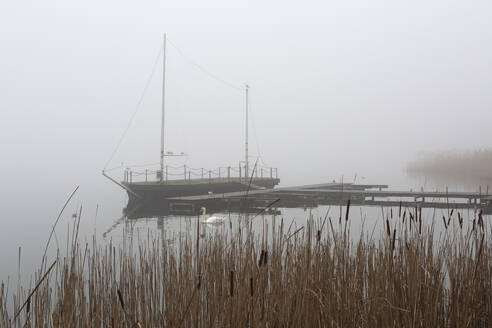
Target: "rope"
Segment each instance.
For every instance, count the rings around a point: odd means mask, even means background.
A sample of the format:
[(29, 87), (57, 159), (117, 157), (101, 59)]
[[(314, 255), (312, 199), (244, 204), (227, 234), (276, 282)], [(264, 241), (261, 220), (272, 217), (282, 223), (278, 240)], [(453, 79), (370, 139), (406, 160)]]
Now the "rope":
[(142, 93), (137, 103), (136, 108), (131, 117), (127, 125), (116, 146), (109, 159), (105, 164), (104, 169), (106, 169), (117, 152), (131, 125), (133, 121), (143, 102), (144, 97), (152, 79), (155, 73), (158, 62), (163, 52), (163, 45), (159, 51), (154, 63), (151, 73), (148, 78)]
[(201, 176), (201, 173), (195, 173), (191, 171), (191, 173), (190, 171), (191, 175), (196, 176)]
[(172, 176), (183, 176), (183, 173), (182, 173), (178, 174), (180, 173), (176, 174), (170, 173), (168, 171), (167, 175)]
[[(202, 177), (202, 168), (193, 168), (186, 166), (186, 174), (184, 171), (184, 165), (182, 166), (169, 166), (174, 170), (171, 172), (167, 172), (166, 176), (171, 177), (177, 177), (180, 179), (188, 180), (191, 176), (196, 177)], [(220, 177), (225, 178), (229, 176), (227, 168), (231, 168), (231, 173), (230, 177), (234, 177), (234, 173), (238, 173), (240, 169), (233, 167), (219, 167), (213, 170), (203, 168), (203, 179), (209, 179), (209, 173), (211, 178), (215, 178), (219, 177), (219, 169), (220, 171)], [(267, 177), (271, 173), (276, 173), (276, 168), (265, 166), (259, 166), (255, 165), (254, 176), (260, 177), (262, 172), (266, 171)], [(130, 169), (129, 174), (132, 179), (144, 175), (151, 176), (159, 171), (157, 170), (135, 171), (131, 170)], [(174, 179), (168, 179), (171, 180), (176, 180)]]
[[(137, 103), (135, 110), (132, 115), (114, 150), (105, 165), (103, 170), (106, 170), (108, 165), (109, 165), (118, 151), (124, 139), (132, 124), (137, 113), (140, 109), (145, 95), (152, 79), (155, 74), (158, 62), (162, 55), (163, 51), (163, 47), (161, 46), (152, 68), (151, 74), (149, 76), (144, 87), (141, 95)], [(201, 65), (194, 61), (189, 57), (167, 37), (167, 41), (186, 62), (200, 71), (209, 77), (232, 89), (240, 91), (244, 91), (244, 87), (238, 85), (225, 80), (214, 74)], [(250, 104), (249, 108), (251, 113), (251, 119), (253, 127), (253, 132), (258, 153), (258, 157), (263, 164), (266, 164), (262, 158), (255, 123), (254, 116), (250, 100)], [(131, 167), (139, 167), (155, 165), (160, 163), (147, 164), (128, 166)], [(121, 166), (110, 169), (111, 170), (123, 167)], [(192, 170), (202, 170), (195, 168), (189, 168)], [(168, 166), (177, 169), (178, 167)], [(238, 171), (231, 167), (234, 171)]]
[(106, 172), (115, 171), (113, 170), (119, 169), (125, 167), (123, 164), (116, 167), (113, 167), (109, 169), (105, 169)]
[(185, 166), (176, 166), (166, 165), (167, 168), (176, 169), (180, 169), (184, 167)]
[(168, 43), (175, 49), (180, 56), (192, 66), (193, 66), (199, 70), (203, 73), (207, 75), (211, 78), (231, 88), (237, 90), (242, 91), (245, 89), (244, 88), (232, 83), (225, 80), (217, 76), (206, 69), (202, 66), (190, 59), (189, 57), (185, 55), (183, 51), (178, 48), (172, 41), (167, 38)]
[(194, 171), (201, 171), (202, 168), (195, 168), (187, 166), (187, 170)]
[[(163, 53), (163, 47), (161, 46), (154, 63), (151, 73), (148, 78), (138, 101), (135, 109), (124, 131), (118, 141), (115, 148), (105, 165), (103, 170), (106, 170), (108, 166), (111, 162), (118, 151), (132, 124), (136, 116), (142, 105), (144, 97), (156, 71), (157, 65)], [(237, 85), (219, 77), (211, 72), (201, 65), (194, 61), (189, 57), (167, 37), (167, 41), (186, 62), (200, 71), (204, 74), (213, 79), (228, 87), (238, 91), (244, 91), (244, 87)], [(260, 153), (259, 148), (258, 139), (256, 133), (256, 129), (253, 120), (253, 127), (258, 153)], [(141, 167), (155, 165), (160, 163), (147, 164), (128, 166), (126, 167)], [(202, 170), (197, 168), (189, 168), (192, 170)], [(167, 166), (176, 169), (180, 168), (178, 167)], [(260, 154), (260, 159), (263, 161)], [(116, 167), (121, 168), (122, 166)], [(110, 170), (117, 169), (114, 168)]]
[(153, 174), (158, 172), (157, 171), (153, 171), (149, 170), (147, 172), (143, 171), (130, 171), (132, 175), (137, 176), (149, 174)]

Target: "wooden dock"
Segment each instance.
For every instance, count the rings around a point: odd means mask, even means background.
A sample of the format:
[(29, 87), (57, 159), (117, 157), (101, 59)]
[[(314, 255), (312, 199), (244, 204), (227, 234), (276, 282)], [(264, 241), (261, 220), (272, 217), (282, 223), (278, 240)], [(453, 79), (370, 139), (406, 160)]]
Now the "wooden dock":
[(326, 183), (324, 184), (308, 185), (282, 188), (266, 189), (214, 194), (180, 197), (175, 197), (168, 199), (170, 208), (177, 208), (184, 209), (188, 207), (191, 211), (196, 211), (200, 207), (223, 209), (237, 209), (250, 207), (261, 208), (275, 202), (275, 208), (310, 207), (316, 207), (322, 205), (344, 205), (350, 200), (352, 205), (398, 207), (396, 206), (427, 208), (473, 209), (482, 210), (483, 214), (492, 214), (492, 196), (478, 192), (436, 191), (396, 191), (388, 190), (388, 185), (367, 185)]

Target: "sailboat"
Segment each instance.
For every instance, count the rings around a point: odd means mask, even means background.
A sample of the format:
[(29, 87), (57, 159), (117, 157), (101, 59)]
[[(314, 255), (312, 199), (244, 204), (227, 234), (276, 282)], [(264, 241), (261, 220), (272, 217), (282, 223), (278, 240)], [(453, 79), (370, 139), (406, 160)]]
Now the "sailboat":
[[(277, 168), (258, 167), (255, 165), (252, 170), (249, 162), (248, 145), (248, 118), (249, 96), (249, 86), (245, 84), (245, 150), (244, 161), (240, 161), (237, 165), (218, 168), (214, 170), (195, 169), (185, 166), (171, 168), (180, 172), (177, 179), (173, 179), (177, 174), (171, 175), (169, 171), (170, 166), (166, 162), (166, 157), (176, 155), (170, 152), (166, 152), (165, 145), (165, 131), (166, 51), (166, 34), (164, 34), (163, 44), (164, 46), (163, 59), (162, 104), (160, 152), (159, 170), (153, 171), (145, 170), (145, 174), (126, 169), (124, 173), (123, 181), (119, 182), (108, 176), (103, 170), (103, 175), (127, 191), (128, 197), (127, 212), (138, 207), (140, 209), (147, 209), (151, 212), (167, 210), (167, 199), (175, 197), (203, 195), (261, 189), (268, 189), (273, 188), (280, 183)], [(152, 177), (155, 172), (155, 179)]]

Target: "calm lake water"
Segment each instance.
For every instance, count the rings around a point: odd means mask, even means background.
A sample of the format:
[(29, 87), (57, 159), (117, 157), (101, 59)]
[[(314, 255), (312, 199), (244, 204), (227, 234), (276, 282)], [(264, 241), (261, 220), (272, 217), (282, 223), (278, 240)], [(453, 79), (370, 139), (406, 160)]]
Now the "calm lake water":
[[(67, 236), (71, 234), (76, 214), (82, 211), (79, 237), (80, 243), (91, 242), (95, 235), (97, 240), (102, 245), (110, 240), (117, 243), (125, 239), (146, 238), (149, 232), (171, 241), (177, 235), (196, 231), (196, 217), (179, 217), (175, 216), (132, 220), (121, 219), (123, 209), (127, 200), (126, 194), (101, 177), (100, 188), (80, 188), (65, 210), (56, 228), (56, 233), (50, 244), (49, 253), (52, 260), (57, 248), (64, 250), (67, 244)], [(0, 245), (0, 280), (5, 282), (10, 281), (10, 286), (15, 287), (19, 278), (24, 283), (32, 283), (34, 271), (39, 266), (49, 234), (58, 214), (74, 187), (66, 188), (41, 188), (12, 190), (0, 212), (3, 221)], [(447, 187), (451, 190), (478, 191), (480, 181), (437, 181), (423, 177), (410, 177), (402, 172), (389, 172), (383, 177), (356, 178), (356, 183), (371, 184), (388, 184), (390, 190), (437, 190), (443, 190)], [(278, 225), (282, 219), (286, 228), (292, 225), (291, 232), (305, 225), (307, 219), (311, 216), (315, 219), (323, 218), (327, 215), (337, 223), (339, 216), (345, 216), (345, 207), (335, 206), (322, 206), (314, 209), (280, 209), (281, 214), (275, 216), (261, 215), (253, 219), (253, 228), (257, 234), (262, 234), (266, 229), (270, 230), (274, 220)], [(387, 208), (383, 210), (379, 207), (350, 207), (350, 225), (353, 236), (359, 236), (361, 229), (368, 233), (374, 232), (376, 236), (384, 231), (382, 215), (390, 215), (391, 209)], [(252, 216), (234, 213), (218, 213), (226, 218), (226, 223), (222, 226), (206, 228), (208, 233), (219, 230), (236, 229), (238, 225), (248, 223)], [(423, 216), (429, 222), (435, 217), (436, 229), (442, 229), (442, 215), (447, 215), (447, 210), (424, 209)], [(474, 214), (472, 210), (463, 210), (464, 217), (472, 218)], [(482, 183), (482, 190), (485, 190), (487, 183)], [(21, 253), (19, 273), (19, 249)]]

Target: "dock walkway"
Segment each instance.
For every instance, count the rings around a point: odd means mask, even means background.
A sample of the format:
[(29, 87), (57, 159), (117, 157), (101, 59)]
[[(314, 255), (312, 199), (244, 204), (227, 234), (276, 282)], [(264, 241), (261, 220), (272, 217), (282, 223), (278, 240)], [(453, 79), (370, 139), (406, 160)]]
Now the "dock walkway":
[(376, 206), (397, 206), (431, 208), (466, 208), (483, 209), (485, 214), (492, 214), (492, 196), (478, 192), (444, 191), (397, 191), (387, 190), (388, 185), (366, 185), (327, 183), (321, 184), (278, 188), (203, 195), (169, 198), (169, 203), (181, 206), (188, 204), (194, 207), (207, 206), (220, 201), (224, 205), (248, 202), (262, 207), (276, 200), (276, 207), (315, 207), (321, 205), (329, 205), (346, 204), (349, 199), (353, 205)]

